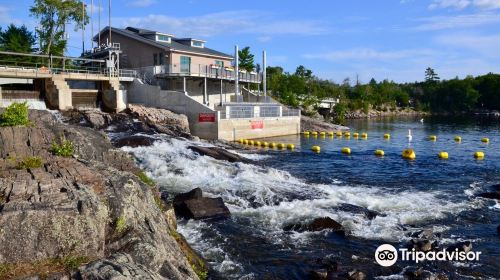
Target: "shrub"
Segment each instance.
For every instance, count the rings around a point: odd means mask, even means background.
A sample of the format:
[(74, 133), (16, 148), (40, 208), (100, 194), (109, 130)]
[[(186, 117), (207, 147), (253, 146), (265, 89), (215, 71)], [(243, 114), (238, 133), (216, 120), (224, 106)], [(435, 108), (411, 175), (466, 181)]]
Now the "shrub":
[(43, 160), (39, 157), (35, 157), (37, 156), (33, 157), (27, 157), (25, 158), (17, 164), (16, 168), (21, 170), (22, 169), (28, 169), (39, 168), (43, 166)]
[(78, 269), (81, 265), (89, 262), (89, 258), (84, 256), (69, 256), (60, 260), (60, 263), (69, 271)]
[(4, 110), (4, 111), (0, 116), (0, 126), (25, 126), (31, 124), (28, 116), (28, 106), (26, 102), (18, 103), (14, 102)]
[(52, 143), (51, 151), (54, 155), (66, 157), (70, 157), (73, 156), (74, 152), (74, 145), (71, 141), (63, 139), (60, 144), (59, 144), (54, 141)]

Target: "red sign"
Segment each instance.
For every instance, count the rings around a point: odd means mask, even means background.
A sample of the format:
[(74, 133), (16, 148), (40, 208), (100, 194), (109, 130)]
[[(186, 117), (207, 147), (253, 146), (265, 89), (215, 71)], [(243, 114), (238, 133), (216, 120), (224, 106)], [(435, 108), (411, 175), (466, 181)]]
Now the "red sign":
[(264, 122), (262, 121), (251, 121), (251, 129), (254, 130), (259, 129), (263, 129), (264, 127)]
[(215, 113), (200, 113), (199, 116), (198, 121), (201, 122), (215, 122), (216, 116), (215, 118)]

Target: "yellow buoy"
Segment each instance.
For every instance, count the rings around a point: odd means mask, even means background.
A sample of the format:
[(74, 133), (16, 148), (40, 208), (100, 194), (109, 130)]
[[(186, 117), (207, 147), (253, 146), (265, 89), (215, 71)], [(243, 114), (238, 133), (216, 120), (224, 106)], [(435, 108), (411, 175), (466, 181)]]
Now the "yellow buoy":
[(253, 140), (249, 140), (248, 143), (250, 145), (254, 145), (255, 141)]
[(309, 135), (310, 134), (309, 131), (304, 131), (303, 134), (305, 135)]
[(484, 159), (485, 155), (484, 152), (480, 151), (478, 151), (474, 153), (474, 157), (477, 159)]
[(244, 139), (240, 139), (237, 141), (241, 144), (245, 143), (244, 142)]
[(391, 135), (387, 133), (385, 134), (384, 135), (384, 139), (390, 139), (391, 137)]
[(431, 135), (430, 137), (429, 135), (429, 140), (434, 141), (438, 140), (437, 139), (437, 136), (433, 135)]
[(321, 133), (320, 131), (320, 135), (326, 135), (326, 132), (322, 131)]
[(314, 136), (317, 136), (318, 133), (315, 131), (314, 131), (310, 133)]
[(243, 144), (247, 145), (249, 142), (249, 140), (245, 139), (244, 138)]
[(261, 146), (264, 147), (268, 147), (269, 143), (268, 145), (268, 142), (261, 142)]
[(461, 142), (462, 138), (459, 136), (455, 136), (454, 140), (457, 142)]
[(286, 146), (288, 147), (286, 148), (291, 150), (295, 148), (294, 144), (289, 144)]
[(362, 139), (367, 139), (368, 138), (368, 134), (366, 133), (362, 133), (361, 136)]
[(255, 141), (254, 145), (256, 146), (260, 146), (261, 144), (261, 142), (259, 141)]
[(334, 136), (334, 132), (330, 131), (329, 133), (328, 131), (328, 135), (332, 137)]
[(314, 146), (310, 149), (313, 151), (319, 153), (321, 149), (320, 146)]
[(277, 146), (277, 144), (273, 142), (269, 144), (269, 147), (272, 148), (276, 148)]
[(402, 153), (402, 157), (406, 159), (414, 160), (416, 158), (416, 154), (414, 150), (412, 149), (405, 149)]
[(353, 133), (353, 135), (351, 135), (355, 138), (358, 138), (359, 137), (359, 133)]
[(377, 156), (384, 156), (385, 154), (386, 153), (382, 150), (375, 150), (374, 154)]
[(285, 148), (285, 144), (281, 143), (279, 143), (278, 145), (277, 143), (277, 148), (280, 149), (284, 149)]
[(350, 137), (351, 136), (350, 132), (345, 132), (344, 135), (346, 137)]
[(349, 147), (345, 147), (341, 149), (341, 152), (345, 154), (351, 154), (351, 149)]
[(336, 136), (341, 137), (342, 136), (342, 132), (341, 131), (337, 131), (336, 134)]
[(484, 143), (489, 143), (489, 138), (482, 138), (481, 142), (482, 141)]
[(447, 152), (443, 151), (441, 151), (440, 153), (439, 151), (438, 157), (441, 159), (448, 159), (449, 156)]

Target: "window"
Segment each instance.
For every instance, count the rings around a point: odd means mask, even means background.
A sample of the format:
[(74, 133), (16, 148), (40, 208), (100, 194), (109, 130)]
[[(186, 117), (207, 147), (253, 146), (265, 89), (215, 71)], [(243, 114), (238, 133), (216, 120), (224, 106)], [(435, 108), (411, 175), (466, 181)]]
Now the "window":
[(192, 46), (194, 47), (198, 47), (203, 48), (204, 46), (203, 42), (197, 41), (192, 41)]
[(161, 53), (157, 54), (159, 55), (159, 65), (163, 65), (164, 63), (164, 55)]
[(217, 65), (219, 67), (224, 67), (224, 61), (219, 60), (215, 60), (215, 65)]
[(170, 41), (170, 37), (166, 35), (162, 35), (158, 34), (157, 37), (157, 41), (171, 42)]
[(192, 57), (182, 56), (180, 58), (180, 71), (184, 73), (189, 72), (190, 72), (191, 58)]

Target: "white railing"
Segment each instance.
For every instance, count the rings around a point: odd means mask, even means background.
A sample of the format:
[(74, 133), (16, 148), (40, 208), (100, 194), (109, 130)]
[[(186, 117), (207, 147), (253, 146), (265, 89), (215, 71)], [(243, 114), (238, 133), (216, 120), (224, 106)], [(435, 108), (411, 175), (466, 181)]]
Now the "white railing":
[(296, 109), (288, 108), (280, 105), (276, 106), (265, 105), (261, 104), (258, 105), (245, 103), (234, 103), (230, 105), (226, 104), (215, 109), (220, 112), (220, 119), (240, 119), (263, 118), (293, 117), (300, 117), (300, 110)]
[[(165, 64), (167, 65), (150, 66), (133, 69), (141, 73), (150, 73), (156, 76), (180, 76), (203, 77), (222, 79), (229, 80), (234, 80), (236, 76), (235, 70), (229, 67), (224, 67), (213, 65), (192, 64), (188, 65), (176, 64)], [(239, 79), (241, 82), (260, 83), (261, 78), (259, 73), (253, 72), (239, 71)]]

